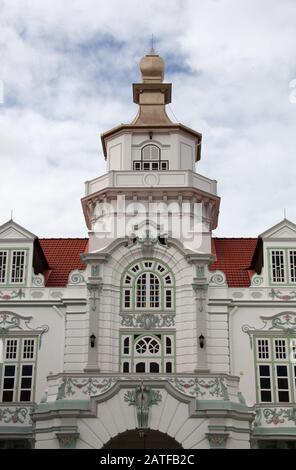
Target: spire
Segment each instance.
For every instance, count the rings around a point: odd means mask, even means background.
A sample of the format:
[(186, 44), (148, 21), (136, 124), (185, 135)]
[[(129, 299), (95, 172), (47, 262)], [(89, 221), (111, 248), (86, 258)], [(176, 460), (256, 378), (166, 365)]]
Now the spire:
[(132, 125), (170, 125), (173, 123), (166, 114), (165, 105), (171, 102), (171, 84), (167, 83), (163, 83), (165, 65), (164, 61), (155, 51), (152, 43), (151, 50), (140, 61), (140, 70), (142, 79), (142, 83), (133, 84), (133, 92), (134, 102), (138, 104), (140, 108), (137, 116), (132, 123)]

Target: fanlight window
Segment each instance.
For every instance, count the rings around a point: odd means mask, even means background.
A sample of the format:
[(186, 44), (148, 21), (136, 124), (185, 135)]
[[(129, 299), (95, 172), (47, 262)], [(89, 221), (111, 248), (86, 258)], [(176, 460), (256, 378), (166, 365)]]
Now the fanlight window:
[(122, 295), (122, 306), (123, 310), (173, 310), (174, 308), (174, 280), (172, 274), (166, 266), (154, 260), (144, 260), (133, 265), (129, 268), (127, 273), (123, 276)]
[(136, 343), (135, 348), (137, 354), (151, 355), (160, 353), (160, 343), (154, 338), (149, 337), (146, 337), (142, 338)]
[(160, 158), (160, 150), (157, 146), (153, 145), (146, 145), (142, 150), (142, 160), (147, 161), (153, 160), (153, 161), (161, 159)]
[(175, 333), (165, 334), (157, 334), (151, 335), (145, 334), (141, 335), (133, 333), (122, 333), (120, 342), (121, 346), (121, 372), (126, 373), (134, 372), (135, 373), (159, 373), (163, 372), (168, 373), (173, 373), (175, 370), (175, 350), (174, 346), (175, 342)]

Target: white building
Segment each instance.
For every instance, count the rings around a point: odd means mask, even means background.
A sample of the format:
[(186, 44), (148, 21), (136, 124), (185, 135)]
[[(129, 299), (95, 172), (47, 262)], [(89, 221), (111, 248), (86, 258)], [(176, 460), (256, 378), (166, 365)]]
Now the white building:
[(131, 124), (119, 126), (101, 135), (108, 173), (87, 182), (82, 203), (90, 239), (40, 239), (11, 220), (0, 228), (0, 448), (121, 448), (204, 448), (295, 447), (296, 435), (296, 370), (294, 341), (296, 329), (296, 226), (286, 219), (254, 239), (212, 238), (212, 231), (217, 227), (220, 200), (217, 194), (217, 183), (196, 172), (201, 151), (201, 134), (181, 124), (171, 123), (164, 108), (171, 100), (171, 84), (163, 83), (164, 63), (153, 50), (141, 60), (142, 83), (133, 84), (133, 99), (139, 106), (139, 113)]

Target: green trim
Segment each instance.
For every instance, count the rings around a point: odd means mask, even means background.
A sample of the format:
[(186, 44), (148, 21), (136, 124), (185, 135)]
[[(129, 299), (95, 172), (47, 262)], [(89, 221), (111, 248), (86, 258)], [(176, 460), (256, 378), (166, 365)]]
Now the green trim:
[(196, 402), (196, 411), (211, 410), (225, 410), (242, 412), (246, 412), (250, 413), (251, 410), (245, 405), (238, 403), (234, 403), (230, 401), (218, 400), (203, 400), (197, 399)]
[[(291, 361), (291, 356), (290, 345), (292, 340), (296, 341), (296, 335), (292, 333), (291, 335), (288, 330), (284, 332), (275, 332), (271, 335), (268, 331), (260, 333), (260, 331), (256, 331), (252, 336), (255, 371), (256, 395), (257, 403), (268, 406), (274, 406), (274, 403), (278, 403), (282, 407), (286, 405), (290, 405), (294, 403), (296, 399), (296, 393), (293, 385), (296, 378), (293, 368), (296, 364)], [(287, 366), (288, 389), (290, 401), (288, 402), (278, 402), (278, 392), (276, 370), (276, 366), (281, 366), (279, 365)], [(265, 402), (261, 401), (260, 391), (261, 389), (260, 385), (259, 366), (262, 365), (269, 365), (271, 369), (270, 375), (271, 385), (271, 402)], [(269, 359), (258, 359), (258, 349), (257, 344), (259, 339), (269, 339)], [(285, 340), (287, 352), (286, 355), (287, 359), (276, 359), (275, 354), (275, 339)]]
[[(12, 334), (10, 335), (0, 335), (0, 341), (3, 341), (3, 361), (0, 365), (0, 387), (1, 393), (0, 397), (1, 403), (9, 405), (10, 403), (17, 402), (24, 404), (34, 402), (35, 400), (35, 396), (37, 377), (37, 361), (39, 346), (39, 336), (35, 334), (27, 336), (23, 333), (21, 336)], [(15, 365), (16, 367), (15, 379), (13, 393), (13, 401), (11, 402), (2, 401), (3, 386), (4, 374), (4, 370), (6, 365)], [(33, 365), (32, 372), (31, 395), (30, 401), (20, 401), (21, 381), (22, 376), (21, 374), (21, 370), (23, 365)], [(23, 351), (23, 345), (25, 340), (34, 340), (35, 341), (34, 346), (34, 355), (33, 359), (23, 359), (22, 355)], [(17, 357), (14, 359), (5, 359), (6, 349), (6, 344), (7, 340), (17, 340)]]
[(54, 402), (46, 403), (40, 403), (35, 410), (35, 413), (52, 411), (59, 410), (80, 410), (84, 411), (86, 410), (90, 411), (91, 409), (90, 404), (90, 400), (59, 400)]
[(296, 427), (278, 427), (276, 428), (272, 427), (257, 427), (252, 433), (254, 437), (258, 435), (262, 436), (265, 435), (287, 435), (287, 436), (292, 434), (294, 437), (296, 434)]
[(21, 426), (14, 425), (12, 426), (0, 426), (0, 439), (2, 438), (1, 434), (13, 434), (11, 435), (20, 434), (32, 434), (33, 432), (33, 426), (25, 426), (21, 427)]

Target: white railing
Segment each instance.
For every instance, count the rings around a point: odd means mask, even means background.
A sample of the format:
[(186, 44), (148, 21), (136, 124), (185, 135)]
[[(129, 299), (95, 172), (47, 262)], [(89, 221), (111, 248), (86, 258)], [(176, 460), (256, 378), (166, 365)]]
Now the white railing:
[(160, 187), (173, 188), (192, 187), (213, 195), (217, 195), (217, 182), (189, 170), (183, 170), (175, 171), (155, 171), (151, 172), (131, 171), (111, 171), (106, 174), (85, 183), (85, 191), (86, 197), (109, 187), (117, 187), (126, 188), (137, 187), (141, 188), (146, 187)]

